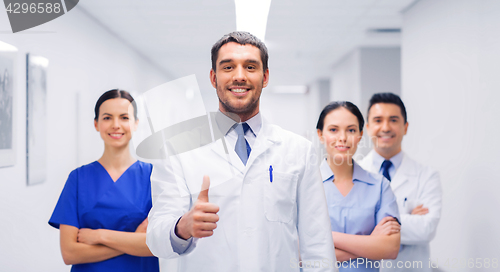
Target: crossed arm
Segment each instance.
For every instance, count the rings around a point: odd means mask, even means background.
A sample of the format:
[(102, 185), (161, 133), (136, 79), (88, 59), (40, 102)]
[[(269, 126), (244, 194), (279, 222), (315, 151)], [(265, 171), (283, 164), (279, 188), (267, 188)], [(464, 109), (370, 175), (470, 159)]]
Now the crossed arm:
[(385, 259), (395, 259), (398, 255), (400, 244), (400, 226), (396, 219), (389, 217), (385, 217), (377, 225), (370, 235), (355, 235), (336, 232), (332, 232), (335, 248), (335, 252), (338, 261), (346, 261), (360, 257), (376, 260)]
[(146, 244), (146, 229), (148, 224), (147, 219), (139, 225), (135, 232), (116, 231), (104, 229), (79, 229), (73, 226), (60, 224), (60, 243), (62, 255), (65, 264), (77, 264), (97, 262), (106, 260), (123, 254), (127, 254), (135, 256), (153, 256)]
[(440, 219), (442, 204), (442, 190), (439, 175), (436, 171), (425, 171), (420, 179), (420, 181), (422, 190), (417, 197), (419, 206), (415, 207), (410, 214), (401, 213), (401, 221), (403, 225), (401, 232), (401, 243), (405, 245), (422, 245), (427, 244), (434, 238)]

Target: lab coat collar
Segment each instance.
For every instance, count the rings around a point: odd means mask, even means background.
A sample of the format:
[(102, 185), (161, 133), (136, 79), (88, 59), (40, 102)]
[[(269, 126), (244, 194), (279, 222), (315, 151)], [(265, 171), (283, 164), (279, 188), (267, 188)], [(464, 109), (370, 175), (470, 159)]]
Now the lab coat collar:
[(239, 117), (235, 115), (227, 115), (223, 113), (219, 110), (220, 111), (215, 112), (212, 120), (214, 120), (221, 135), (226, 135), (234, 125), (238, 123)]
[[(391, 180), (391, 188), (394, 190), (399, 187), (406, 182), (410, 178), (415, 175), (417, 175), (417, 171), (411, 167), (412, 161), (403, 151), (399, 154), (402, 154), (402, 158), (401, 165), (399, 166)], [(378, 164), (382, 162), (377, 161), (377, 157), (381, 156), (373, 150), (371, 150), (363, 161), (363, 164), (369, 172), (380, 174), (380, 164)]]
[(256, 136), (259, 134), (260, 130), (262, 127), (262, 117), (260, 113), (260, 112), (245, 122), (249, 125), (249, 126), (253, 134)]
[[(386, 159), (379, 154), (374, 150), (371, 151), (374, 152), (370, 155), (372, 155), (374, 168), (375, 169), (377, 170), (377, 173), (380, 173), (381, 169), (383, 163)], [(392, 164), (396, 172), (400, 166), (404, 155), (403, 151), (400, 151), (399, 153), (390, 158), (390, 160), (389, 160)]]
[(262, 125), (255, 142), (254, 147), (253, 147), (247, 162), (247, 168), (254, 162), (256, 158), (268, 150), (272, 146), (276, 144), (281, 144), (282, 140), (277, 130), (281, 128), (279, 128), (270, 124), (267, 119), (262, 117)]
[(401, 164), (392, 180), (391, 185), (392, 189), (395, 190), (410, 179), (418, 176), (418, 170), (415, 163), (414, 162), (408, 155), (404, 154)]
[(229, 164), (237, 169), (241, 172), (245, 171), (244, 170), (244, 166), (241, 161), (237, 155), (234, 151), (234, 147), (230, 147), (226, 141), (224, 137), (233, 126), (238, 122), (238, 118), (236, 115), (232, 116), (226, 115), (220, 111), (216, 111), (211, 117), (212, 128), (214, 126), (213, 132), (216, 140), (211, 146), (212, 151), (218, 155), (225, 160)]
[[(228, 146), (223, 137), (212, 145), (212, 150), (227, 161), (231, 165), (237, 169), (242, 173), (248, 168), (259, 155), (263, 153), (273, 145), (281, 143), (281, 139), (279, 135), (275, 130), (278, 129), (273, 126), (264, 118), (259, 114), (250, 119), (257, 122), (250, 122), (249, 125), (251, 128), (253, 133), (257, 135), (255, 142), (247, 162), (246, 167), (241, 161), (232, 147)], [(227, 133), (236, 122), (234, 119), (224, 114), (216, 114), (212, 121), (217, 123), (219, 129), (223, 134)], [(258, 122), (260, 118), (261, 123), (260, 128)]]
[[(216, 121), (219, 128), (223, 135), (227, 135), (232, 129), (234, 129), (236, 124), (241, 123), (238, 116), (234, 115), (227, 115), (223, 113), (219, 110), (217, 113)], [(259, 111), (255, 116), (244, 122), (249, 125), (250, 131), (254, 134), (255, 138), (259, 133), (262, 126), (262, 117)]]

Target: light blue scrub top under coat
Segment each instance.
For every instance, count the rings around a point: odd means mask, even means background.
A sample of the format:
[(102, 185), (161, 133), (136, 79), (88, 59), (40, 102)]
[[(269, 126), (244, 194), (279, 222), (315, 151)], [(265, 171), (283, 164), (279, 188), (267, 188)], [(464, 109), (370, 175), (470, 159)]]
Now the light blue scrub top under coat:
[[(388, 180), (381, 175), (371, 173), (363, 169), (354, 160), (353, 171), (353, 186), (349, 193), (344, 197), (333, 182), (334, 177), (333, 173), (326, 160), (324, 160), (320, 167), (328, 208), (331, 224), (332, 231), (349, 234), (362, 235), (370, 235), (377, 224), (386, 216), (391, 216), (396, 218), (400, 223), (400, 218), (396, 199), (393, 193)], [(340, 271), (379, 271), (380, 261), (376, 261), (364, 259), (359, 259), (348, 262), (343, 262)]]
[[(150, 177), (152, 170), (152, 164), (137, 161), (132, 165), (114, 182), (106, 170), (98, 161), (85, 165), (73, 170), (70, 174), (49, 222), (51, 226), (58, 228), (62, 224), (73, 226), (77, 228), (106, 229), (119, 231), (134, 232), (139, 225), (146, 219), (152, 206)], [(159, 272), (158, 258), (154, 257), (140, 257), (124, 254), (113, 258), (99, 262), (72, 265), (71, 271), (102, 271), (139, 272), (144, 271)]]

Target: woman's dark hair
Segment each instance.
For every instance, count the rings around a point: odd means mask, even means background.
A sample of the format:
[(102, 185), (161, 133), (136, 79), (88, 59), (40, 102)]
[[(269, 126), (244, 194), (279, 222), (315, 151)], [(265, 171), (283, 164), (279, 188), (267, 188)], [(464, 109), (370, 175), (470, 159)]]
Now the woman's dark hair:
[(363, 130), (364, 124), (364, 120), (362, 114), (357, 106), (352, 103), (348, 101), (334, 101), (325, 106), (321, 113), (319, 117), (316, 128), (320, 130), (323, 130), (325, 117), (332, 111), (342, 107), (346, 109), (357, 117), (359, 125), (360, 132), (364, 131)]
[(371, 98), (369, 102), (368, 111), (368, 115), (370, 110), (373, 105), (379, 103), (383, 103), (394, 104), (400, 107), (400, 109), (405, 125), (407, 122), (407, 115), (406, 110), (404, 104), (399, 96), (395, 94), (391, 93), (375, 93)]
[(126, 99), (130, 101), (133, 107), (134, 111), (134, 116), (135, 120), (138, 120), (137, 113), (137, 107), (133, 97), (132, 97), (130, 93), (124, 90), (117, 89), (113, 89), (106, 92), (100, 96), (96, 103), (94, 111), (95, 111), (95, 116), (94, 120), (97, 121), (98, 119), (100, 106), (107, 100), (117, 98), (122, 98)]

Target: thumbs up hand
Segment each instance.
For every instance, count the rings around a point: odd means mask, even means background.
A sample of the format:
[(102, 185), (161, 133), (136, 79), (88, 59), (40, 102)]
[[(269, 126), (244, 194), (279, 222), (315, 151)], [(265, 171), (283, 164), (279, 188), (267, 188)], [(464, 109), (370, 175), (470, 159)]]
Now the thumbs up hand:
[(200, 192), (198, 196), (198, 202), (209, 202), (208, 191), (209, 191), (210, 183), (210, 179), (208, 176), (204, 176), (203, 179), (203, 181)]
[(216, 222), (218, 222), (219, 218), (217, 214), (219, 207), (215, 204), (209, 202), (208, 193), (210, 185), (210, 180), (208, 176), (204, 176), (202, 186), (197, 200), (191, 210), (184, 214), (178, 222), (175, 229), (177, 236), (186, 240), (192, 237), (200, 238), (205, 237), (213, 236), (213, 231), (217, 226)]

